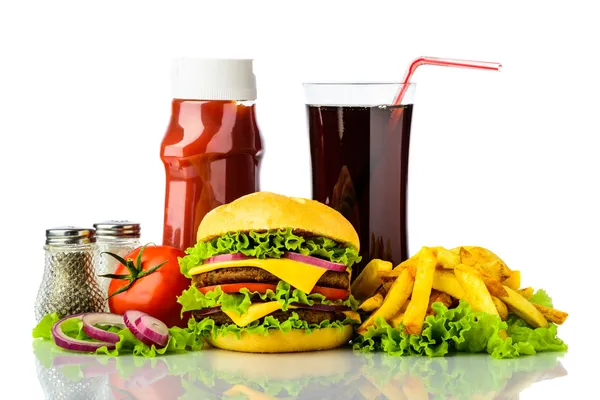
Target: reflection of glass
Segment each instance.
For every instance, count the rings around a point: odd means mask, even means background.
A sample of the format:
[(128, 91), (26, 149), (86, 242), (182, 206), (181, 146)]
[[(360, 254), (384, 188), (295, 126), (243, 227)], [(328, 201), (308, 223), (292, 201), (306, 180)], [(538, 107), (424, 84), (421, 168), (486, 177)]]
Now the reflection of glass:
[(252, 398), (261, 399), (403, 399), (456, 398), (517, 399), (521, 391), (540, 381), (558, 378), (567, 374), (559, 360), (563, 353), (548, 353), (508, 360), (497, 360), (485, 355), (459, 355), (445, 358), (393, 357), (377, 353), (360, 354), (344, 349), (319, 352), (288, 354), (256, 354), (209, 350), (192, 353), (176, 354), (150, 359), (128, 355), (116, 357), (82, 355), (62, 351), (48, 341), (35, 341), (34, 349), (40, 382), (48, 399), (176, 399), (180, 400)]
[(305, 89), (308, 115), (311, 150), (313, 198), (338, 210), (352, 223), (359, 235), (363, 260), (353, 271), (353, 276), (358, 276), (362, 268), (371, 258), (379, 258), (391, 261), (395, 265), (407, 258), (407, 240), (406, 201), (410, 134), (415, 86), (409, 83), (402, 106), (390, 105), (402, 85), (393, 83), (371, 83), (367, 84), (306, 84)]

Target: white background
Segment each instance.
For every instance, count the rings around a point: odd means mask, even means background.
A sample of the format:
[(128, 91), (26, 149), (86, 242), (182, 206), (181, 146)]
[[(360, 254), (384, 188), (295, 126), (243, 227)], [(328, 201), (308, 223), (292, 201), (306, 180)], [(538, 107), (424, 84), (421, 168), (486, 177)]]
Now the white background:
[(182, 56), (254, 58), (258, 85), (258, 117), (267, 153), (261, 170), (262, 189), (310, 197), (310, 167), (302, 81), (397, 81), (411, 60), (420, 55), (499, 61), (505, 66), (502, 73), (423, 67), (414, 76), (418, 86), (414, 117), (409, 180), (409, 233), (411, 254), (423, 245), (482, 245), (499, 254), (513, 269), (521, 269), (524, 284), (548, 289), (558, 307), (571, 314), (559, 333), (571, 346), (564, 363), (570, 375), (559, 384), (547, 381), (523, 392), (522, 398), (569, 394), (573, 388), (585, 389), (596, 347), (598, 320), (595, 301), (599, 275), (599, 130), (598, 18), (590, 2), (420, 2), (386, 1), (226, 1), (182, 2), (86, 1), (7, 1), (0, 4), (0, 90), (1, 258), (4, 271), (0, 293), (3, 315), (2, 341), (16, 344), (2, 347), (2, 357), (9, 351), (24, 379), (34, 382), (21, 388), (23, 398), (39, 398), (42, 392), (35, 382), (29, 335), (33, 321), (33, 305), (43, 270), (44, 230), (56, 225), (93, 223), (105, 219), (135, 219), (143, 224), (143, 241), (161, 241), (164, 194), (164, 172), (158, 151), (170, 114), (170, 58)]

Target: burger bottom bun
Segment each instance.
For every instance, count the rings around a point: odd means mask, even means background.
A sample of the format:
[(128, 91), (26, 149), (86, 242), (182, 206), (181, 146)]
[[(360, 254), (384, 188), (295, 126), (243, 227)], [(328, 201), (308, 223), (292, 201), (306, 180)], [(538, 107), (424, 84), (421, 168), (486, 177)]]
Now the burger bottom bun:
[(343, 329), (335, 328), (326, 328), (316, 329), (309, 334), (301, 329), (295, 329), (285, 333), (280, 330), (275, 330), (267, 335), (259, 334), (250, 334), (246, 332), (242, 333), (239, 339), (233, 332), (223, 336), (211, 337), (207, 341), (213, 346), (225, 350), (254, 353), (279, 353), (312, 351), (333, 349), (347, 344), (353, 335), (353, 325), (345, 325)]

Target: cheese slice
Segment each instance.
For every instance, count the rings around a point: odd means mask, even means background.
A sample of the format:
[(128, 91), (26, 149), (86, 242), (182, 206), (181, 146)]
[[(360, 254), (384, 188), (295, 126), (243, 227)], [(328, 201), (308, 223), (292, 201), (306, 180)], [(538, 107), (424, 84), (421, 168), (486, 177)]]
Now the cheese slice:
[[(273, 302), (257, 303), (251, 304), (248, 308), (248, 312), (240, 316), (235, 312), (231, 310), (223, 310), (224, 313), (231, 318), (232, 321), (237, 325), (241, 327), (248, 325), (252, 322), (281, 309), (281, 304), (277, 301), (271, 301)], [(294, 306), (288, 306), (289, 309), (297, 308)]]
[(195, 275), (223, 268), (242, 267), (257, 267), (269, 272), (294, 287), (306, 293), (310, 293), (320, 278), (327, 270), (323, 268), (288, 259), (264, 259), (251, 258), (244, 260), (240, 260), (221, 262), (198, 266), (193, 268), (189, 271), (190, 275)]

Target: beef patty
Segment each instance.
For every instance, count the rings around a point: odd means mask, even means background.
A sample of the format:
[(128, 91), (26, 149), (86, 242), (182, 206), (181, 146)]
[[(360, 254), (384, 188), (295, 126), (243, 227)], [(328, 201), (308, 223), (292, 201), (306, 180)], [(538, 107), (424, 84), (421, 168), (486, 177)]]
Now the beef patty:
[[(209, 286), (231, 283), (244, 283), (251, 282), (276, 284), (281, 280), (274, 275), (260, 268), (254, 267), (235, 267), (231, 268), (224, 268), (192, 276), (192, 281), (195, 286), (199, 288)], [(340, 272), (327, 270), (316, 283), (317, 286), (344, 289), (349, 289), (350, 281), (348, 272)]]
[[(293, 309), (286, 311), (277, 311), (268, 315), (282, 322), (286, 321), (292, 314), (294, 312), (298, 314), (299, 319), (307, 321), (310, 324), (318, 324), (324, 320), (335, 321), (342, 321), (347, 317), (342, 312), (328, 312), (319, 310), (303, 309)], [(200, 320), (204, 318), (209, 318), (214, 320), (216, 325), (233, 324), (233, 321), (223, 312), (214, 313), (207, 316), (198, 316), (193, 310), (192, 313), (197, 320)], [(264, 318), (260, 318), (260, 323), (264, 322)]]

